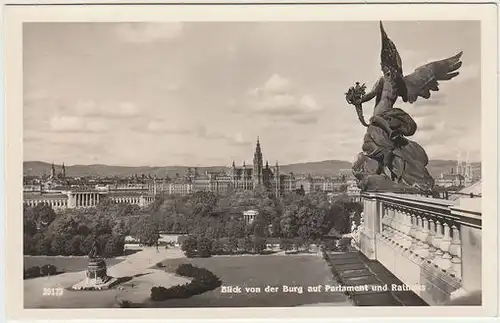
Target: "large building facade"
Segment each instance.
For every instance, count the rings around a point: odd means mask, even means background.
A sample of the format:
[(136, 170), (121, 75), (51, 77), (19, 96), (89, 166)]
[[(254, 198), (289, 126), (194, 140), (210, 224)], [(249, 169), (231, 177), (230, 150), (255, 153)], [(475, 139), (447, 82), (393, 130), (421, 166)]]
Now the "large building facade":
[(176, 178), (171, 180), (164, 180), (156, 184), (158, 190), (168, 194), (179, 194), (183, 195), (199, 191), (208, 191), (218, 193), (222, 193), (243, 191), (264, 190), (272, 192), (277, 196), (297, 189), (297, 180), (293, 173), (285, 174), (281, 173), (279, 164), (277, 163), (272, 168), (266, 160), (265, 166), (262, 150), (259, 139), (257, 139), (256, 147), (254, 152), (253, 165), (247, 165), (244, 160), (241, 167), (237, 167), (234, 161), (228, 171), (222, 172), (206, 172), (203, 174), (199, 174), (196, 168), (189, 168), (185, 176)]
[(338, 192), (346, 182), (345, 176), (340, 176), (328, 178), (323, 176), (299, 175), (288, 173), (282, 171), (278, 162), (273, 166), (269, 165), (268, 161), (264, 162), (262, 147), (258, 138), (257, 138), (252, 165), (247, 165), (245, 161), (238, 167), (234, 160), (228, 170), (224, 172), (206, 172), (203, 174), (198, 173), (197, 169), (190, 168), (185, 176), (180, 177), (170, 180), (166, 179), (157, 183), (158, 190), (168, 194), (178, 194), (182, 195), (192, 193), (198, 191), (209, 191), (217, 193), (238, 192), (245, 191), (264, 190), (272, 193), (276, 196), (280, 196), (292, 192), (299, 190), (303, 190), (305, 194), (320, 190), (327, 192)]

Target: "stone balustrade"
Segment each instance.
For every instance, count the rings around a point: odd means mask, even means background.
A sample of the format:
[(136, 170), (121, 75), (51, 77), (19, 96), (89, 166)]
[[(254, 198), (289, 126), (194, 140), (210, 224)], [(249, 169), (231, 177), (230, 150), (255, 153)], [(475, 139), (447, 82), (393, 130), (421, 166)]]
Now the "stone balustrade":
[(415, 292), (431, 305), (444, 304), (450, 301), (455, 293), (473, 292), (481, 289), (481, 199), (469, 199), (457, 204), (451, 201), (418, 196), (388, 193), (363, 193), (364, 209), (360, 226), (353, 231), (354, 245), (370, 259), (377, 260), (408, 286), (422, 285), (423, 289)]

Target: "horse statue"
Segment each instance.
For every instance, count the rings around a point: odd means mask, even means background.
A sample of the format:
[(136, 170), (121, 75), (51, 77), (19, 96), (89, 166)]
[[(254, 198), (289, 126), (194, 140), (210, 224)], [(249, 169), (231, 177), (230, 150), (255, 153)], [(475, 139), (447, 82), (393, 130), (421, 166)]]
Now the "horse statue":
[[(380, 28), (382, 41), (381, 58), (382, 75), (375, 84), (370, 92), (366, 94), (366, 86), (358, 82), (345, 93), (347, 102), (355, 107), (360, 123), (367, 128), (362, 147), (362, 153), (358, 154), (357, 158), (352, 167), (353, 173), (358, 181), (358, 186), (364, 191), (419, 192), (433, 193), (434, 180), (427, 169), (429, 160), (425, 151), (418, 143), (407, 138), (415, 134), (418, 128), (412, 117), (404, 111), (393, 106), (400, 96), (403, 102), (414, 103), (418, 98), (427, 99), (431, 98), (431, 91), (439, 91), (439, 81), (450, 80), (459, 74), (458, 70), (462, 64), (461, 60), (462, 52), (445, 59), (431, 62), (417, 68), (410, 74), (404, 76), (401, 59), (396, 47), (385, 31), (381, 21)], [(364, 118), (362, 104), (375, 98), (375, 105), (373, 115), (367, 124)]]

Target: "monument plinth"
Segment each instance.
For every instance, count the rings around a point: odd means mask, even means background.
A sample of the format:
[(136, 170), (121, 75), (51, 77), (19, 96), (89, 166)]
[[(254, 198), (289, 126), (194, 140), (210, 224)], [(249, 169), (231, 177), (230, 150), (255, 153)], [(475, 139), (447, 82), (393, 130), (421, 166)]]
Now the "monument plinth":
[(94, 284), (95, 285), (100, 285), (106, 283), (111, 278), (107, 274), (107, 267), (104, 259), (100, 258), (89, 259), (89, 263), (88, 265), (86, 274), (86, 278), (88, 285)]
[(87, 267), (85, 279), (71, 287), (76, 290), (99, 290), (108, 289), (116, 279), (107, 275), (107, 268), (105, 260), (99, 256), (96, 243), (92, 249), (89, 254), (89, 262)]

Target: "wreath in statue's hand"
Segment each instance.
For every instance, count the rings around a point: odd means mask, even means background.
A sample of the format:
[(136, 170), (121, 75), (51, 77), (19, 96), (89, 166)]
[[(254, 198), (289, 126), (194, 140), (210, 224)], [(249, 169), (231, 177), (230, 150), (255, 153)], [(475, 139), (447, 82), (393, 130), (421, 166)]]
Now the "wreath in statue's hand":
[(357, 82), (356, 83), (353, 87), (352, 85), (345, 94), (346, 98), (346, 101), (350, 104), (356, 106), (361, 105), (361, 101), (363, 97), (366, 93), (366, 86), (364, 83), (360, 85), (360, 84), (361, 83)]

